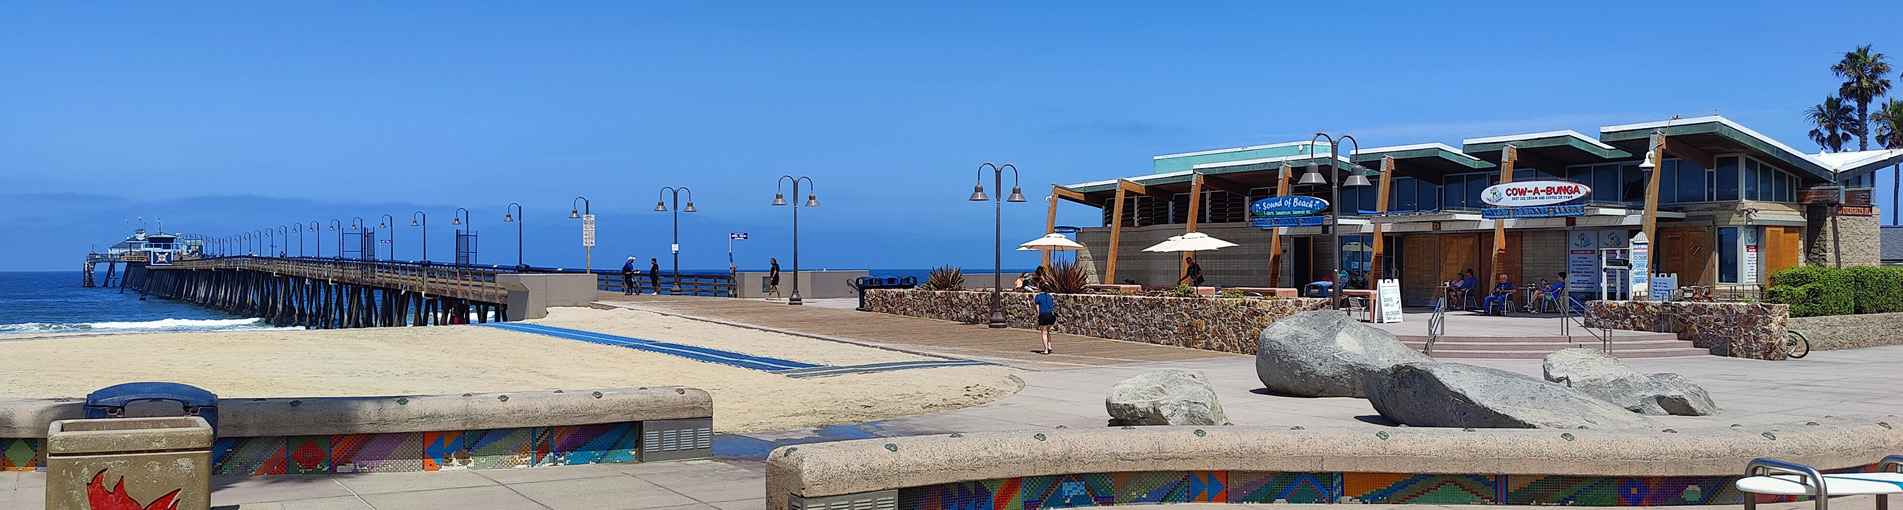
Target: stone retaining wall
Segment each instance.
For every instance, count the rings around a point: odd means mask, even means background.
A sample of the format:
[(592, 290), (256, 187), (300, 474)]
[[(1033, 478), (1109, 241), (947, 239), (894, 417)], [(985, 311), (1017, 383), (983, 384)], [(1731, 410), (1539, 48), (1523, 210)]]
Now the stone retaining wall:
[[(221, 400), (212, 458), (214, 474), (257, 475), (433, 471), (447, 469), (498, 469), (609, 462), (625, 463), (709, 456), (711, 444), (712, 395), (695, 388), (658, 387), (567, 391), (376, 397), (330, 397)], [(0, 471), (28, 471), (44, 469), (46, 435), (51, 421), (84, 418), (83, 399), (0, 399)]]
[(1012, 431), (870, 439), (780, 447), (769, 454), (766, 478), (766, 508), (784, 510), (798, 497), (810, 508), (839, 500), (890, 499), (898, 510), (963, 507), (989, 508), (991, 501), (1021, 503), (1024, 508), (1199, 502), (1230, 503), (1383, 503), (1639, 506), (1739, 504), (1744, 496), (1732, 485), (1752, 458), (1772, 457), (1828, 470), (1865, 467), (1903, 447), (1903, 430), (1895, 417), (1853, 416), (1762, 426), (1651, 430), (1575, 430), (1412, 428), (1385, 429), (1236, 426), (1210, 427), (1170, 426)]
[(1764, 303), (1661, 302), (1649, 301), (1591, 301), (1586, 304), (1586, 317), (1594, 326), (1604, 325), (1615, 329), (1675, 333), (1679, 339), (1692, 341), (1696, 347), (1709, 349), (1715, 354), (1755, 359), (1782, 360), (1787, 355), (1780, 347), (1790, 323), (1789, 305)]
[(1837, 350), (1892, 345), (1903, 345), (1903, 313), (1884, 313), (1880, 314), (1867, 314), (1790, 318), (1790, 328), (1803, 333), (1810, 343), (1812, 350)]
[[(1098, 294), (1054, 294), (1058, 318), (1053, 332), (1254, 355), (1259, 335), (1272, 322), (1297, 313), (1324, 308), (1327, 300), (1311, 298), (1268, 299), (1256, 298), (1184, 298)], [(992, 296), (988, 291), (868, 290), (865, 304), (870, 311), (975, 324), (988, 321)], [(1035, 329), (1035, 294), (1008, 292), (1002, 295), (1009, 328)]]

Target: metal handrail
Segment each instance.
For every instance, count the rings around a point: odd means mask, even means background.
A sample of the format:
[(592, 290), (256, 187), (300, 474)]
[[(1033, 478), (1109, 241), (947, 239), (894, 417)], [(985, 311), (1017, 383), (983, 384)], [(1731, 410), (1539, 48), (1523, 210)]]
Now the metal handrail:
[[(1822, 474), (1812, 467), (1780, 460), (1764, 458), (1757, 458), (1747, 463), (1746, 476), (1764, 476), (1774, 472), (1801, 476), (1814, 481), (1809, 485), (1814, 489), (1812, 495), (1817, 510), (1827, 510), (1828, 491)], [(1748, 493), (1744, 499), (1746, 510), (1756, 510), (1756, 496)], [(1897, 456), (1885, 457), (1885, 461)]]
[(170, 266), (159, 266), (152, 269), (185, 269), (246, 270), (379, 287), (416, 290), (442, 296), (496, 303), (507, 302), (507, 290), (500, 287), (496, 280), (497, 274), (511, 274), (516, 271), (416, 262), (368, 261), (344, 259), (292, 258), (234, 256), (178, 262)]

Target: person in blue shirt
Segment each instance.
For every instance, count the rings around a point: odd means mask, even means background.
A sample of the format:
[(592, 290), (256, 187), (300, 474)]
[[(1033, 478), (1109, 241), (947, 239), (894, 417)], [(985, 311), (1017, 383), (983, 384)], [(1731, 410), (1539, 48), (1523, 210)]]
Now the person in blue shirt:
[(1497, 278), (1491, 294), (1484, 299), (1483, 306), (1483, 311), (1490, 315), (1495, 314), (1494, 307), (1499, 306), (1499, 315), (1504, 315), (1508, 308), (1512, 303), (1511, 297), (1516, 288), (1506, 274), (1500, 274)]
[(1038, 312), (1036, 325), (1041, 334), (1044, 348), (1039, 354), (1049, 355), (1052, 351), (1050, 333), (1056, 319), (1054, 297), (1046, 290), (1040, 289), (1034, 300)]
[(636, 258), (631, 255), (624, 264), (622, 271), (622, 277), (624, 289), (624, 295), (631, 295), (636, 291), (635, 276), (636, 269), (634, 265)]

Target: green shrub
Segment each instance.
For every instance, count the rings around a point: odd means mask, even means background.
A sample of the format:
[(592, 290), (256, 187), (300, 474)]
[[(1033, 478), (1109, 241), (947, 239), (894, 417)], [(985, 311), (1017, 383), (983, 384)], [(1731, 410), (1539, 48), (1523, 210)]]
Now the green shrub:
[(1238, 299), (1247, 297), (1245, 293), (1241, 290), (1232, 288), (1223, 290), (1220, 296), (1224, 298)]
[(1069, 261), (1061, 260), (1056, 260), (1047, 268), (1046, 279), (1043, 283), (1043, 289), (1055, 294), (1080, 294), (1089, 292), (1087, 280), (1082, 266)]
[(1174, 297), (1196, 297), (1200, 295), (1195, 287), (1188, 284), (1180, 284), (1175, 288), (1167, 292), (1165, 296)]
[(1903, 268), (1855, 267), (1841, 269), (1819, 266), (1801, 266), (1776, 272), (1770, 275), (1765, 302), (1791, 304), (1791, 316), (1796, 317), (1874, 313), (1903, 312)]
[(918, 287), (923, 290), (948, 291), (964, 290), (962, 271), (958, 267), (948, 265), (931, 269), (925, 282)]

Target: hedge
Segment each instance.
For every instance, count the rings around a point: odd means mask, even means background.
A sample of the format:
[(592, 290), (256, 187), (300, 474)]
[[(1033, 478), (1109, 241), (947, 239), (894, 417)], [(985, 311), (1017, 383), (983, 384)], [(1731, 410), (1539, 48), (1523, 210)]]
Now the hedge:
[(1770, 275), (1770, 285), (1766, 294), (1767, 302), (1791, 304), (1791, 317), (1801, 317), (1874, 313), (1903, 312), (1903, 268), (1861, 266), (1841, 269), (1819, 266), (1802, 266), (1779, 271)]

